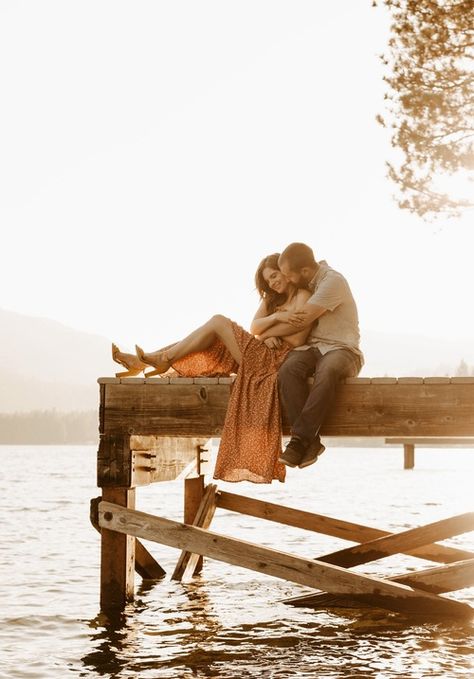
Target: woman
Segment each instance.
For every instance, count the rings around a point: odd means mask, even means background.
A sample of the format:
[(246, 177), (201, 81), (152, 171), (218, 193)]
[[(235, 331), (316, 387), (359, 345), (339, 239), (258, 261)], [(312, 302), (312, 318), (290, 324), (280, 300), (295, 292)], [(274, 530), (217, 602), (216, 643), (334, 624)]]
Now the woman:
[[(301, 330), (278, 341), (259, 341), (258, 336), (279, 322), (287, 320), (287, 313), (299, 310), (310, 296), (310, 291), (294, 288), (278, 269), (278, 252), (263, 259), (256, 272), (255, 279), (261, 302), (250, 327), (251, 334), (223, 315), (213, 316), (209, 321), (182, 340), (162, 350), (146, 353), (137, 345), (135, 360), (155, 368), (146, 375), (165, 373), (170, 367), (181, 376), (237, 375), (232, 387), (213, 478), (228, 481), (249, 481), (257, 483), (270, 483), (274, 478), (284, 482), (285, 466), (277, 461), (281, 451), (281, 420), (277, 379), (278, 369), (290, 350), (304, 343), (309, 330)], [(127, 365), (122, 353), (120, 363)]]

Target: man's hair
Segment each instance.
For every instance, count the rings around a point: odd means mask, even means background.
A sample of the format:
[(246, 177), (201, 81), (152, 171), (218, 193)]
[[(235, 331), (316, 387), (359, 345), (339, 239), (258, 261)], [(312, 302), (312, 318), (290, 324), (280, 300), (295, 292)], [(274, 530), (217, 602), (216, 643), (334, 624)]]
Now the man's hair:
[(305, 267), (315, 268), (317, 265), (312, 249), (304, 243), (292, 243), (286, 247), (281, 254), (279, 260), (280, 263), (284, 261), (289, 265), (291, 271), (299, 271)]

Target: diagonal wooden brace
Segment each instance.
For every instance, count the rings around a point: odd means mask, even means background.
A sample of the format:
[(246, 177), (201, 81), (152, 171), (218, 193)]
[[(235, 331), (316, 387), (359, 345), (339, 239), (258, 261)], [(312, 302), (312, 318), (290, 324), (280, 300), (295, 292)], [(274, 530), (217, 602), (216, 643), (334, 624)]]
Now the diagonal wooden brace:
[[(135, 571), (144, 579), (159, 579), (165, 576), (166, 572), (140, 541), (136, 538), (135, 545)], [(100, 533), (101, 531), (98, 522), (98, 506), (103, 497), (99, 497), (90, 499), (90, 518), (92, 526)]]
[[(469, 587), (474, 585), (474, 558), (446, 565), (390, 577), (386, 580), (400, 583), (432, 593), (439, 594)], [(323, 592), (284, 599), (283, 602), (294, 606), (315, 608), (359, 605), (358, 599), (347, 597), (339, 597)]]
[[(209, 484), (206, 489), (204, 495), (194, 518), (192, 525), (205, 529), (210, 527), (216, 508), (216, 484)], [(191, 553), (187, 551), (182, 551), (172, 575), (170, 578), (184, 582), (188, 582), (195, 573), (201, 554)]]
[[(259, 518), (351, 541), (362, 543), (393, 534), (388, 531), (309, 512), (224, 491), (218, 491), (217, 498), (217, 506), (224, 509)], [(464, 550), (434, 543), (402, 552), (415, 557), (442, 563), (456, 562), (462, 560), (474, 558), (474, 553)]]
[(317, 557), (319, 561), (335, 564), (347, 568), (377, 560), (398, 553), (405, 553), (410, 550), (429, 544), (436, 540), (441, 540), (474, 530), (474, 512), (470, 512), (431, 523), (424, 526), (379, 538), (348, 548)]
[(224, 562), (336, 594), (355, 594), (379, 606), (412, 614), (473, 619), (474, 609), (464, 603), (448, 599), (401, 584), (359, 574), (334, 565), (300, 557), (184, 524), (123, 507), (103, 500), (99, 506), (99, 526), (109, 530), (150, 540), (193, 553), (201, 554)]

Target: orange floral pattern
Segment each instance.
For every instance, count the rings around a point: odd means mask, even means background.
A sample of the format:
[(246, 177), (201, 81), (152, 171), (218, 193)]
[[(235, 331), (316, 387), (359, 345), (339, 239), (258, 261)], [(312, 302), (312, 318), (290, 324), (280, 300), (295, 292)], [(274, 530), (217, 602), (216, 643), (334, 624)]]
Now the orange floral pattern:
[(270, 483), (274, 480), (285, 481), (286, 466), (277, 461), (281, 452), (282, 434), (280, 406), (277, 379), (278, 370), (291, 347), (285, 343), (281, 349), (270, 349), (236, 323), (232, 323), (234, 334), (242, 354), (240, 367), (219, 339), (207, 350), (193, 353), (173, 363), (172, 368), (181, 376), (219, 376), (237, 373), (232, 387), (214, 472), (214, 479), (233, 482), (248, 481), (255, 483)]

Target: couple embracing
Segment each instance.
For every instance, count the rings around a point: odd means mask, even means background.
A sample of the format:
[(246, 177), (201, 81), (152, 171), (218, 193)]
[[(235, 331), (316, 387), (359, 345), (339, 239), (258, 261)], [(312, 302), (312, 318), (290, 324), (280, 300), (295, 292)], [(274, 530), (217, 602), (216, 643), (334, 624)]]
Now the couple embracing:
[[(324, 449), (319, 436), (319, 431), (334, 401), (337, 387), (345, 378), (357, 376), (362, 366), (363, 357), (359, 347), (359, 328), (357, 308), (347, 281), (324, 261), (316, 261), (312, 249), (303, 243), (292, 243), (282, 252), (266, 256), (259, 265), (255, 275), (255, 284), (261, 300), (248, 332), (225, 316), (217, 315), (182, 340), (161, 350), (148, 353), (136, 345), (136, 356), (122, 353), (113, 345), (113, 358), (130, 369), (139, 370), (152, 366), (151, 374), (163, 374), (172, 368), (179, 376), (207, 376), (237, 374), (232, 387), (213, 478), (233, 482), (245, 480), (257, 483), (270, 483), (274, 479), (285, 481), (286, 466), (303, 468), (315, 462)], [(281, 410), (286, 413), (291, 429), (291, 439), (282, 452)], [(312, 385), (307, 382), (310, 377), (314, 377)]]

